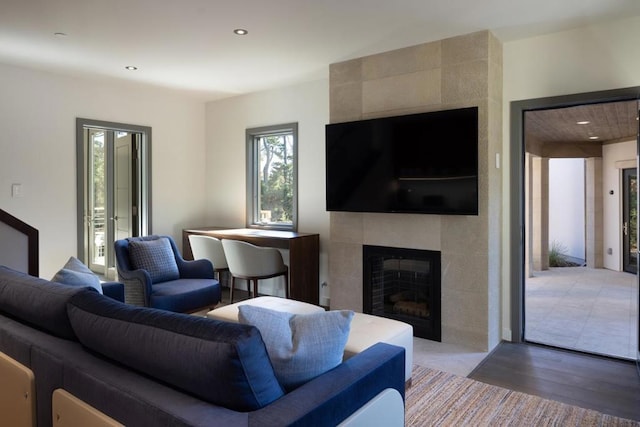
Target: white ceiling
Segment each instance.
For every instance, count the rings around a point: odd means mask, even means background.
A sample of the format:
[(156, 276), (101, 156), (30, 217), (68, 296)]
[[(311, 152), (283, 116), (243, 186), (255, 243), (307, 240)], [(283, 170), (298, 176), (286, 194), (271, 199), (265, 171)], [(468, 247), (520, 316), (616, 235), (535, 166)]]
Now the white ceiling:
[[(123, 79), (187, 91), (205, 101), (328, 77), (328, 64), (367, 55), (486, 29), (491, 29), (502, 42), (619, 18), (640, 15), (640, 1), (634, 0), (242, 0), (0, 0), (0, 62), (80, 76)], [(245, 36), (233, 35), (234, 28), (246, 28), (250, 33)], [(125, 71), (127, 64), (139, 67), (137, 71)], [(66, 33), (66, 37), (55, 36), (56, 31)]]

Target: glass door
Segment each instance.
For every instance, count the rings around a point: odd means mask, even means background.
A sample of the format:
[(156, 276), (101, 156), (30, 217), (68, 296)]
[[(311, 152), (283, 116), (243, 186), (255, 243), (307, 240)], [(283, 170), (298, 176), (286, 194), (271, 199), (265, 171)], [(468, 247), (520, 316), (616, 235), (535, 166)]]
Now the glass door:
[[(638, 304), (636, 312), (635, 327), (636, 325), (636, 339), (637, 337), (636, 346), (637, 353), (636, 356), (636, 362), (639, 375), (640, 373), (640, 275), (638, 275), (636, 270), (636, 299)], [(639, 126), (636, 143), (636, 167), (635, 169), (637, 178), (637, 171), (640, 164), (640, 121), (638, 125)], [(636, 197), (634, 204), (637, 213), (638, 209), (640, 205), (638, 202), (638, 198)], [(636, 249), (638, 245), (638, 236), (636, 234)], [(640, 117), (640, 111), (639, 111), (637, 117)], [(636, 255), (637, 257), (637, 250)]]
[(136, 164), (132, 161), (134, 157), (135, 146), (133, 142), (135, 134), (128, 132), (119, 131), (115, 132), (114, 145), (115, 152), (114, 159), (114, 213), (113, 217), (114, 231), (115, 236), (114, 241), (126, 238), (137, 234), (134, 229), (135, 220), (136, 214), (133, 201), (134, 185), (133, 177), (135, 173)]
[(638, 270), (638, 255), (637, 214), (638, 210), (637, 189), (637, 168), (630, 168), (628, 169), (623, 169), (623, 234), (623, 270), (630, 273), (636, 274)]
[(103, 129), (86, 128), (88, 150), (86, 184), (87, 195), (86, 224), (87, 229), (86, 242), (88, 264), (91, 270), (109, 279), (115, 279), (115, 260), (113, 254), (114, 240), (134, 236), (134, 231), (132, 226), (134, 190), (131, 177), (135, 170), (132, 159), (134, 150), (132, 134), (128, 132)]
[(116, 280), (114, 245), (116, 240), (134, 236), (145, 235), (151, 232), (150, 177), (150, 153), (151, 129), (147, 127), (77, 119), (78, 249), (78, 257), (92, 270), (108, 280)]
[(105, 170), (107, 149), (106, 131), (101, 129), (87, 129), (87, 136), (88, 141), (87, 178), (88, 205), (86, 217), (87, 235), (89, 240), (87, 245), (88, 251), (88, 265), (90, 269), (99, 274), (106, 275), (105, 249), (106, 229), (106, 207), (107, 183)]

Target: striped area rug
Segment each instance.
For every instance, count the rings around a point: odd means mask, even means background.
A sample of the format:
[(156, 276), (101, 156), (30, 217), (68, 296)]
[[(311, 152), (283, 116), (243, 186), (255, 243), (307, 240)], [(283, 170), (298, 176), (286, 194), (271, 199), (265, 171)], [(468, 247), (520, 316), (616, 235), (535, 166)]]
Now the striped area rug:
[(452, 374), (416, 365), (413, 370), (412, 383), (406, 394), (406, 406), (405, 426), (576, 426), (630, 426), (639, 427), (640, 423), (604, 414), (599, 412), (561, 403), (487, 384)]

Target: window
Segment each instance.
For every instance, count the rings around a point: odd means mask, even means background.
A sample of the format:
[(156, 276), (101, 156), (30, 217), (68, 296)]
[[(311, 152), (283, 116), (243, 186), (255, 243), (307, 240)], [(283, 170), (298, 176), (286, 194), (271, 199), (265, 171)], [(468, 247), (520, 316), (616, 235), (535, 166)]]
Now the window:
[(246, 133), (247, 141), (247, 227), (254, 227), (287, 230), (296, 230), (297, 226), (297, 123), (248, 129)]

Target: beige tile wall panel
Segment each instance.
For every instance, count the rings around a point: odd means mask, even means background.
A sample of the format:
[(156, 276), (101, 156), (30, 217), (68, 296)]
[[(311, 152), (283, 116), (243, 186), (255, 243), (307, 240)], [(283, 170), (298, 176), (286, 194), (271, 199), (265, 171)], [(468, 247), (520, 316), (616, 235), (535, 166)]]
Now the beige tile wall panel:
[(488, 90), (488, 64), (487, 60), (475, 60), (477, 61), (454, 64), (442, 67), (442, 103), (451, 104), (483, 100), (487, 98)]
[(362, 295), (363, 289), (362, 260), (362, 244), (334, 242), (333, 240), (330, 244), (330, 252), (329, 272), (331, 279), (331, 309), (350, 309), (361, 313), (363, 309)]
[(364, 81), (375, 80), (388, 77), (412, 73), (418, 71), (433, 69), (439, 69), (441, 66), (441, 41), (418, 45), (389, 52), (362, 58), (362, 78)]
[[(487, 126), (488, 150), (487, 156), (488, 188), (488, 225), (487, 230), (498, 230), (502, 229), (503, 183), (502, 177), (509, 165), (504, 163), (505, 156), (502, 152), (502, 66), (490, 61), (490, 72), (492, 67), (501, 71), (494, 76), (490, 73), (489, 82), (489, 92)], [(488, 233), (488, 257), (487, 261), (489, 298), (488, 303), (489, 323), (489, 348), (496, 346), (502, 340), (502, 332), (501, 317), (492, 313), (501, 313), (502, 287), (502, 233)], [(491, 85), (499, 88), (500, 98), (492, 97)], [(499, 167), (496, 167), (496, 153), (499, 153)], [(501, 50), (499, 55), (493, 55), (502, 58)], [(499, 79), (495, 84), (493, 78)], [(495, 39), (492, 35), (490, 42)], [(490, 44), (491, 50), (495, 48)]]
[(501, 104), (503, 97), (503, 78), (502, 55), (502, 49), (499, 41), (492, 35), (490, 36), (489, 45), (490, 48), (488, 80), (488, 95), (491, 100), (499, 101)]
[(347, 83), (360, 83), (362, 80), (362, 74), (363, 60), (361, 58), (347, 61), (331, 64), (329, 69), (331, 85), (334, 86), (334, 85), (338, 86)]
[[(471, 251), (458, 251), (454, 252), (443, 252), (441, 270), (446, 280), (447, 285), (447, 289), (472, 293), (487, 295), (487, 288), (483, 285), (487, 279), (487, 261), (488, 257), (486, 253), (474, 253)], [(450, 313), (451, 317), (446, 317), (449, 322), (453, 317), (457, 318), (466, 314)], [(486, 301), (485, 303), (477, 307), (486, 307)], [(483, 310), (473, 309), (474, 312)]]
[(548, 270), (549, 266), (548, 255), (549, 250), (548, 229), (548, 172), (549, 170), (547, 158), (531, 157), (531, 198), (530, 202), (531, 210), (530, 236), (532, 241), (532, 267), (536, 271)]
[[(348, 117), (372, 118), (464, 107), (478, 105), (479, 112), (479, 216), (453, 216), (386, 214), (331, 214), (331, 243), (329, 255), (330, 272), (331, 308), (348, 308), (359, 310), (362, 306), (362, 287), (361, 244), (442, 250), (442, 342), (469, 345), (486, 352), (500, 341), (501, 238), (502, 170), (496, 168), (495, 154), (501, 152), (502, 136), (502, 45), (488, 30), (476, 33), (396, 50), (332, 65), (330, 69), (331, 115), (332, 122)], [(345, 90), (344, 84), (354, 85), (361, 84), (361, 93), (354, 87)], [(346, 230), (354, 225), (355, 231)]]
[(408, 214), (382, 214), (365, 214), (363, 232), (365, 237), (361, 242), (366, 245), (386, 246), (419, 249), (440, 250), (441, 216)]
[(585, 227), (586, 233), (585, 237), (587, 250), (586, 253), (586, 262), (588, 267), (593, 268), (602, 268), (604, 264), (603, 237), (603, 197), (601, 189), (603, 180), (602, 165), (602, 158), (590, 158), (585, 160), (585, 191), (586, 195), (585, 199), (586, 221)]
[(466, 328), (462, 329), (456, 328), (443, 323), (441, 332), (443, 337), (447, 336), (447, 341), (443, 338), (442, 342), (458, 344), (463, 345), (468, 348), (481, 349), (487, 346), (484, 332), (479, 334), (477, 329), (468, 329)]
[[(485, 60), (489, 58), (490, 38), (494, 38), (489, 31), (481, 31), (475, 33), (454, 37), (442, 40), (442, 66), (445, 66), (479, 60)], [(491, 45), (494, 49), (497, 46), (492, 41)]]
[(363, 114), (367, 114), (385, 111), (390, 112), (396, 110), (421, 107), (427, 105), (441, 104), (441, 70), (438, 68), (378, 79), (363, 82), (362, 102)]
[[(443, 290), (442, 296), (443, 300), (442, 309), (460, 315), (454, 316), (447, 323), (443, 323), (442, 327), (443, 341), (446, 342), (459, 343), (476, 348), (481, 348), (486, 347), (487, 343), (488, 327), (487, 314), (487, 310), (474, 310), (478, 306), (486, 306), (487, 296), (482, 294), (453, 290)], [(446, 336), (447, 341), (444, 341)]]
[(448, 217), (443, 217), (441, 221), (441, 232), (440, 236), (446, 236), (446, 238), (441, 238), (441, 250), (444, 252), (456, 252), (464, 254), (471, 253), (486, 253), (486, 243), (489, 236), (489, 232), (485, 226), (486, 222), (477, 216), (452, 216)]
[(360, 213), (340, 212), (330, 212), (330, 240), (336, 242), (360, 244), (364, 238), (364, 214)]
[(335, 123), (353, 121), (362, 119), (362, 82), (346, 83), (330, 87), (330, 122)]

